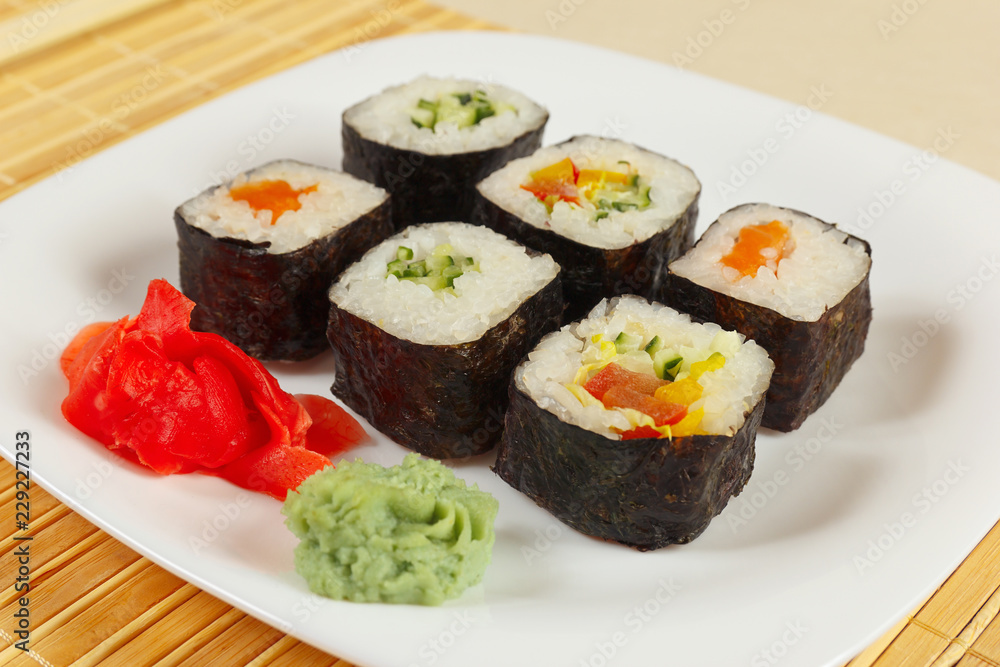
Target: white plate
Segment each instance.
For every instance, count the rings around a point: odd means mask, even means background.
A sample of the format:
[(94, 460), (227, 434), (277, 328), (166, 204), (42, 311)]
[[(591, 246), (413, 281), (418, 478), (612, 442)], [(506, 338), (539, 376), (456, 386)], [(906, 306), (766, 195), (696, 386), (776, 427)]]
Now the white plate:
[[(702, 77), (606, 50), (539, 37), (490, 33), (444, 33), (385, 40), (334, 53), (228, 94), (66, 170), (0, 205), (0, 264), (6, 313), (2, 336), (2, 454), (11, 460), (15, 431), (30, 430), (32, 477), (71, 507), (167, 569), (284, 631), (361, 665), (621, 665), (838, 664), (852, 657), (934, 589), (961, 561), (1000, 516), (999, 454), (986, 418), (995, 412), (997, 300), (999, 184), (944, 160), (809, 110)], [(138, 312), (150, 278), (178, 279), (172, 209), (228, 170), (233, 173), (281, 156), (339, 166), (341, 109), (383, 88), (426, 72), (473, 77), (514, 86), (549, 108), (548, 144), (581, 132), (621, 137), (689, 163), (703, 182), (699, 233), (722, 211), (741, 202), (764, 201), (797, 208), (850, 227), (872, 243), (874, 319), (866, 350), (830, 401), (795, 434), (759, 436), (757, 466), (748, 486), (694, 543), (646, 554), (592, 540), (567, 529), (495, 477), (484, 460), (457, 466), (459, 474), (500, 499), (495, 555), (483, 584), (441, 608), (340, 603), (312, 596), (292, 569), (293, 538), (283, 525), (278, 502), (201, 475), (160, 478), (125, 464), (63, 421), (58, 408), (67, 388), (56, 361), (69, 328)], [(332, 377), (329, 354), (311, 363), (270, 366), (287, 390), (326, 393)], [(383, 439), (358, 454), (389, 465), (400, 461), (405, 450)], [(741, 186), (724, 196), (720, 181)]]

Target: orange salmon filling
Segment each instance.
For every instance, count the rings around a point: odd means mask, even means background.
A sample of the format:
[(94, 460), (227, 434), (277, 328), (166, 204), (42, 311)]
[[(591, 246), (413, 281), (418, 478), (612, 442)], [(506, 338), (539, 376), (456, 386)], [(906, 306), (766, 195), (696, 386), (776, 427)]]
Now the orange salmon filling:
[(285, 180), (262, 180), (247, 183), (243, 185), (235, 187), (230, 190), (230, 196), (235, 201), (246, 201), (256, 211), (267, 209), (272, 212), (271, 224), (274, 225), (280, 216), (288, 211), (297, 211), (302, 207), (298, 196), (315, 191), (319, 185), (313, 185), (301, 190), (295, 190)]
[(785, 256), (790, 234), (788, 228), (784, 223), (776, 220), (769, 223), (744, 227), (740, 232), (739, 237), (730, 253), (720, 260), (723, 264), (736, 270), (742, 275), (755, 277), (760, 268), (772, 262), (775, 270), (778, 262)]

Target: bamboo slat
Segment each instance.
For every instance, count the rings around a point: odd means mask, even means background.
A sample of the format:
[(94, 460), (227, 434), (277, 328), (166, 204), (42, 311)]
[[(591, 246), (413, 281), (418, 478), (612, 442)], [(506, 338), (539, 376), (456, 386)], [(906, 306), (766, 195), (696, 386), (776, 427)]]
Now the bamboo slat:
[(970, 652), (974, 653), (982, 658), (993, 662), (1000, 665), (1000, 620), (994, 616), (993, 620), (989, 623), (972, 645)]
[(113, 664), (141, 666), (146, 665), (176, 665), (187, 658), (240, 618), (241, 614), (222, 601), (187, 584), (182, 592), (191, 596), (160, 618), (150, 618), (133, 638), (108, 656), (107, 663)]
[(983, 659), (972, 654), (967, 654), (957, 663), (958, 667), (995, 667), (996, 663), (984, 660)]
[[(141, 613), (129, 615), (128, 622), (121, 627), (72, 663), (75, 667), (82, 667), (101, 664), (117, 651), (136, 639), (146, 628), (171, 613), (198, 593), (197, 589), (177, 579), (169, 580), (170, 575), (159, 568), (149, 568), (150, 576), (165, 577), (175, 590), (164, 597), (165, 588), (155, 587), (159, 595), (149, 596), (148, 585), (142, 582), (137, 594), (151, 599), (153, 604)], [(138, 660), (132, 660), (120, 664), (138, 664)], [(117, 600), (117, 594), (110, 599)], [(147, 653), (144, 657), (149, 658)]]
[[(251, 661), (247, 663), (247, 667), (255, 667), (270, 664), (275, 660), (289, 651), (296, 646), (305, 646), (290, 636), (286, 635), (277, 641)], [(328, 656), (332, 660), (336, 659)]]
[[(363, 48), (367, 39), (438, 29), (489, 29), (493, 26), (417, 0), (353, 0), (346, 2), (259, 0), (129, 0), (129, 11), (119, 11), (125, 0), (51, 0), (61, 5), (62, 21), (87, 8), (87, 19), (72, 21), (73, 29), (36, 36), (33, 47), (12, 55), (0, 51), (0, 175), (0, 200), (102, 150), (220, 94), (324, 53), (343, 47)], [(32, 531), (36, 538), (32, 553), (32, 656), (13, 648), (11, 615), (18, 598), (10, 577), (0, 581), (0, 665), (244, 665), (275, 667), (286, 665), (351, 666), (258, 621), (169, 574), (103, 533), (39, 488), (32, 487)], [(994, 584), (1000, 577), (1000, 526), (995, 527), (935, 595), (849, 663), (849, 667), (886, 667), (899, 665), (1000, 666), (1000, 592)], [(13, 547), (14, 473), (10, 464), (0, 463), (0, 571), (7, 573)], [(0, 36), (4, 26), (23, 26), (46, 0), (8, 0), (0, 3)]]
[(298, 643), (289, 650), (277, 656), (266, 664), (270, 667), (333, 667), (338, 664), (342, 665), (346, 664), (307, 645)]
[(218, 634), (202, 647), (178, 664), (178, 667), (200, 667), (204, 665), (227, 664), (247, 664), (282, 638), (283, 633), (248, 616), (244, 616), (224, 631)]
[[(41, 639), (34, 639), (33, 644), (36, 650), (56, 664), (70, 664), (95, 649), (179, 590), (185, 584), (182, 580), (158, 567), (153, 567), (151, 563), (139, 561), (133, 570), (113, 583), (113, 595), (104, 593), (81, 608), (71, 623), (63, 623)], [(110, 654), (115, 647), (112, 641), (107, 647)], [(128, 636), (119, 636), (118, 641), (127, 642)]]
[(954, 638), (970, 623), (969, 612), (970, 605), (978, 613), (982, 608), (984, 615), (978, 620), (984, 626), (996, 616), (998, 603), (996, 582), (1000, 579), (1000, 525), (996, 525), (991, 531), (941, 587), (938, 592), (916, 615), (916, 619), (927, 626), (940, 629), (943, 634)]
[(271, 0), (186, 0), (164, 4), (119, 22), (107, 30), (73, 38), (41, 54), (23, 59), (0, 74), (0, 142), (7, 150), (0, 154), (0, 199), (62, 169), (72, 169), (75, 164), (106, 147), (226, 91), (334, 49), (359, 44), (370, 38), (438, 28), (486, 28), (486, 24), (412, 0), (356, 0), (339, 3), (310, 0), (300, 3), (282, 3)]
[(949, 639), (932, 630), (916, 624), (911, 621), (892, 641), (873, 663), (874, 667), (929, 667), (949, 645)]
[(157, 5), (166, 0), (51, 0), (47, 2), (39, 2), (26, 11), (5, 17), (0, 24), (0, 34), (8, 37), (0, 43), (0, 66), (37, 51), (43, 50), (55, 43), (91, 30), (99, 28), (144, 8)]
[[(997, 618), (997, 612), (1000, 607), (1000, 589), (997, 589), (975, 615), (964, 627), (958, 637), (954, 638), (951, 644), (938, 660), (935, 667), (949, 667), (965, 654), (976, 642), (983, 632)], [(968, 603), (963, 600), (963, 606)]]

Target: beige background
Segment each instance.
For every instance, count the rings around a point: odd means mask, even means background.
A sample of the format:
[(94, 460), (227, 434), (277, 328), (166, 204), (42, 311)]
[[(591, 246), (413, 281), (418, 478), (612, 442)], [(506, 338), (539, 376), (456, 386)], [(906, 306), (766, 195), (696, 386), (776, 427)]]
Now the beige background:
[(930, 148), (939, 131), (950, 131), (959, 137), (943, 156), (1000, 180), (1000, 0), (704, 0), (699, 2), (674, 0), (434, 0), (438, 4), (518, 30), (600, 45), (667, 63), (679, 61), (688, 69), (800, 104), (806, 103), (812, 88), (823, 88), (831, 93), (821, 111), (922, 148)]

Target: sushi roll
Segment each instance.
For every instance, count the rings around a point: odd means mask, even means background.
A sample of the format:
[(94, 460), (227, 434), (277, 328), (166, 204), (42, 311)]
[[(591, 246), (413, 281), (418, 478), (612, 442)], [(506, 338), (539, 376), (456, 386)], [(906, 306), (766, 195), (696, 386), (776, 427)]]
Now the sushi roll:
[(558, 327), (563, 307), (558, 265), (548, 256), (531, 251), (490, 230), (462, 223), (450, 222), (412, 226), (382, 243), (345, 271), (330, 290), (331, 309), (328, 334), (337, 366), (332, 392), (379, 430), (403, 445), (432, 458), (470, 457), (491, 450), (498, 441), (507, 400), (506, 390), (511, 370), (543, 334)]
[(470, 220), (473, 187), (482, 178), (512, 159), (530, 154), (540, 146), (548, 112), (522, 94), (502, 86), (469, 80), (422, 77), (406, 84), (390, 88), (347, 109), (342, 117), (343, 170), (388, 190), (393, 198), (393, 215), (397, 229), (416, 223), (446, 220)]
[(585, 534), (646, 550), (692, 541), (743, 487), (753, 471), (755, 438), (773, 365), (762, 347), (714, 324), (696, 324), (686, 315), (632, 294), (600, 302), (587, 318), (546, 336), (515, 370), (510, 387), (510, 403), (494, 469), (501, 478), (568, 525)]
[(869, 284), (872, 252), (868, 243), (810, 215), (794, 210), (760, 203), (741, 205), (724, 213), (709, 227), (692, 250), (669, 266), (669, 285), (663, 301), (697, 318), (733, 328), (767, 349), (776, 365), (762, 426), (786, 432), (794, 430), (829, 398), (855, 360), (862, 354), (872, 314)]
[(691, 169), (673, 160), (622, 141), (581, 135), (557, 145), (541, 149), (529, 157), (512, 161), (478, 184), (474, 223), (485, 225), (530, 247), (553, 256), (563, 269), (563, 286), (568, 307), (565, 322), (582, 318), (600, 299), (631, 292), (652, 299), (665, 275), (667, 263), (683, 254), (692, 245), (701, 185)]
[(192, 315), (191, 328), (220, 334), (252, 356), (262, 360), (303, 360), (327, 350), (328, 289), (336, 276), (353, 261), (392, 233), (389, 197), (384, 190), (344, 173), (290, 160), (272, 162), (238, 176), (231, 182), (208, 190), (177, 207), (174, 218), (179, 240), (181, 291), (197, 304)]

